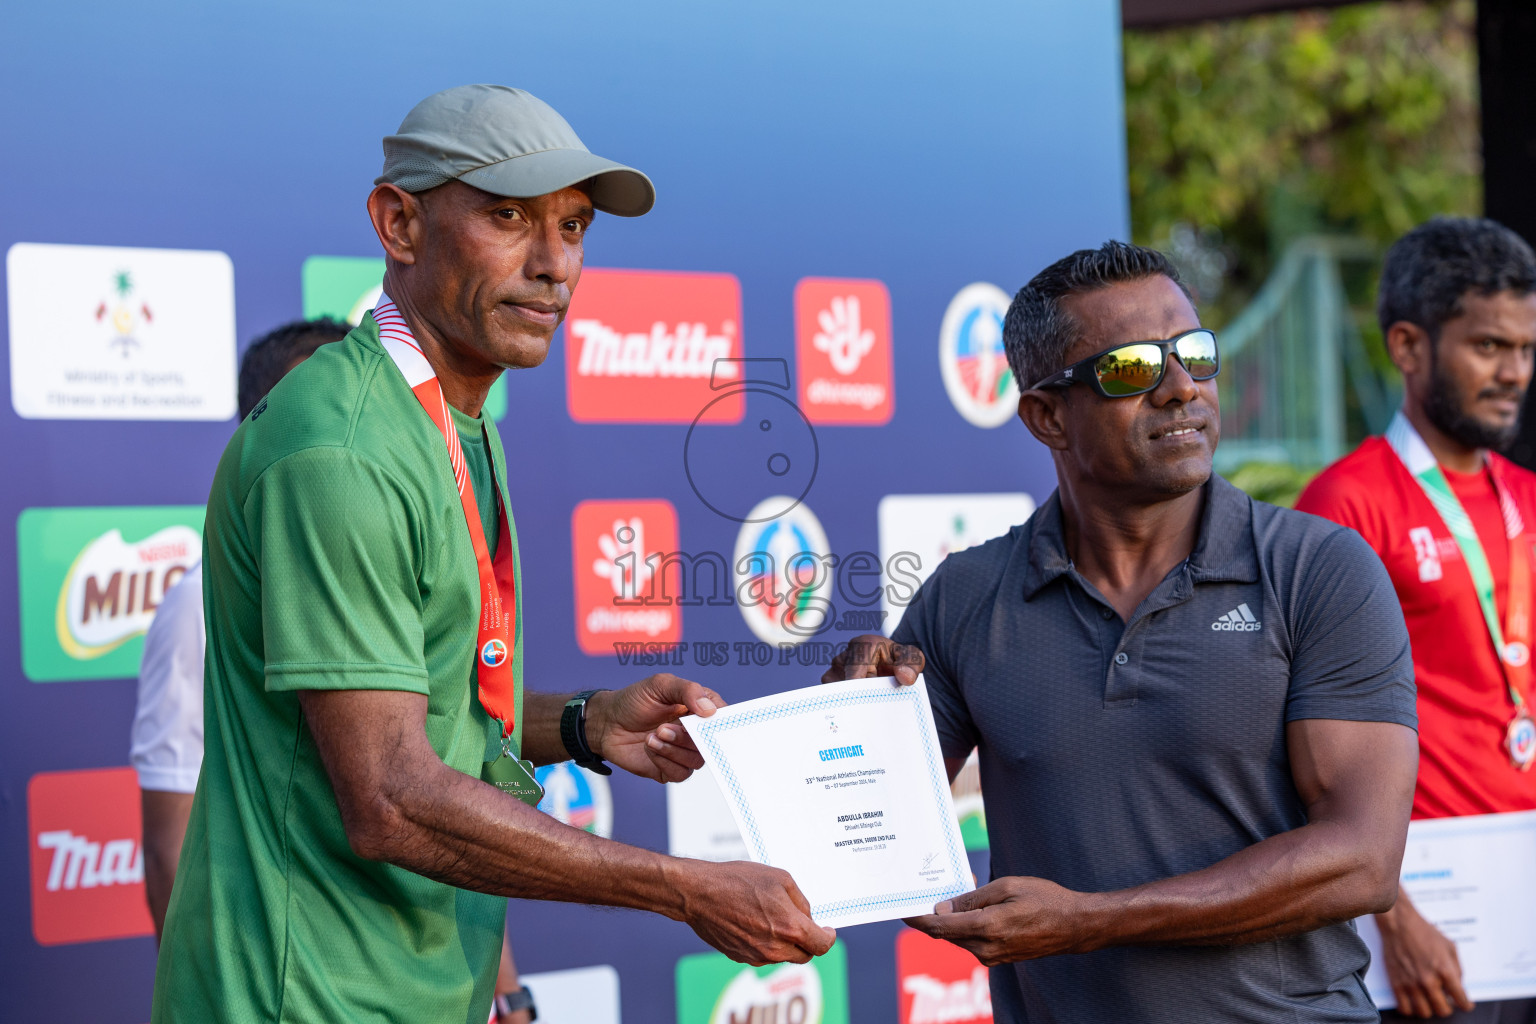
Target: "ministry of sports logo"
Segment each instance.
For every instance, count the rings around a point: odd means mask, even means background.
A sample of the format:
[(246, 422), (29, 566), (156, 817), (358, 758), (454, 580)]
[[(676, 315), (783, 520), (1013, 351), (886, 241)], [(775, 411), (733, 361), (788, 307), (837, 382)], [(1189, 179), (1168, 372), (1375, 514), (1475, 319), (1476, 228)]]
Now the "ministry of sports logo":
[(133, 277), (128, 269), (120, 269), (113, 274), (113, 298), (99, 302), (93, 318), (100, 324), (109, 324), (115, 335), (109, 342), (107, 346), (121, 348), (123, 357), (127, 358), (132, 350), (140, 347), (141, 343), (136, 336), (139, 328), (153, 324), (153, 314), (147, 302), (135, 297)]
[(1257, 631), (1261, 630), (1261, 624), (1254, 615), (1246, 603), (1242, 603), (1234, 609), (1224, 614), (1211, 624), (1211, 629), (1215, 631)]
[(19, 242), (7, 251), (12, 404), (24, 418), (96, 420), (226, 420), (236, 411), (235, 320), (233, 266), (223, 252), (28, 243)]
[(941, 373), (949, 398), (962, 417), (977, 427), (996, 428), (1016, 416), (1019, 392), (1004, 351), (1002, 327), (1011, 300), (999, 287), (981, 281), (966, 286), (951, 301), (944, 315), (940, 330), (939, 351)]
[(878, 425), (889, 421), (893, 411), (893, 377), (889, 295), (882, 281), (805, 278), (796, 285), (797, 363), (800, 406), (811, 423)]
[[(832, 578), (830, 546), (819, 520), (804, 503), (796, 504), (784, 495), (764, 499), (750, 513), (738, 534), (733, 561), (737, 603), (749, 628), (759, 640), (773, 644), (799, 644), (830, 626)], [(788, 511), (764, 522), (754, 522), (791, 505)]]

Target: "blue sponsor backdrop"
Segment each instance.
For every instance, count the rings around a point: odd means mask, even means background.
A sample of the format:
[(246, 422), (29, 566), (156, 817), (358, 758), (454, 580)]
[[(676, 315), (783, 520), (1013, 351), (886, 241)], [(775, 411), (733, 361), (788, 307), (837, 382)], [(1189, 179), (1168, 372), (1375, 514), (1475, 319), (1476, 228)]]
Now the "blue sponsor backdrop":
[[(1050, 461), (1016, 421), (991, 431), (969, 425), (949, 403), (939, 374), (937, 336), (946, 304), (966, 283), (991, 280), (1009, 292), (1064, 251), (1125, 234), (1127, 224), (1117, 6), (1114, 1), (921, 3), (899, 0), (580, 4), (270, 2), (266, 3), (10, 4), (0, 18), (1, 250), (19, 241), (224, 250), (234, 261), (240, 343), (300, 314), (300, 265), (310, 254), (378, 255), (363, 202), (380, 162), (379, 141), (424, 94), (468, 81), (524, 86), (562, 111), (593, 150), (645, 169), (659, 187), (655, 212), (635, 222), (601, 217), (588, 239), (591, 266), (733, 272), (742, 282), (746, 355), (794, 358), (793, 289), (801, 276), (879, 278), (891, 290), (896, 412), (886, 428), (819, 427), (820, 473), (807, 499), (837, 552), (877, 549), (875, 506), (884, 493), (1050, 490)], [(154, 949), (149, 937), (42, 948), (30, 932), (25, 784), (37, 772), (125, 765), (135, 686), (128, 680), (32, 684), (22, 676), (14, 522), (24, 507), (200, 504), (233, 423), (22, 421), (5, 400), (0, 420), (0, 676), (6, 711), (0, 718), (0, 1013), (6, 1020), (127, 1024), (148, 1018)], [(637, 671), (578, 651), (573, 623), (570, 514), (580, 499), (664, 497), (676, 505), (683, 548), (732, 552), (737, 526), (710, 513), (688, 489), (681, 455), (686, 427), (577, 425), (566, 416), (562, 339), (543, 368), (515, 375), (503, 429), (524, 550), (530, 685), (554, 690), (627, 683)], [(517, 902), (510, 912), (519, 965), (528, 972), (607, 962), (620, 971), (626, 1022), (672, 1021), (674, 962), (704, 948), (687, 928), (649, 915)], [(847, 932), (854, 1023), (895, 1018), (894, 924)], [(665, 799), (655, 783), (614, 779), (615, 836), (665, 850)], [(811, 682), (806, 670), (736, 666), (692, 672), (735, 700)], [(735, 608), (687, 608), (683, 640), (754, 640)], [(742, 496), (771, 494), (771, 484), (742, 479)], [(0, 396), (10, 394), (9, 361), (0, 361)]]

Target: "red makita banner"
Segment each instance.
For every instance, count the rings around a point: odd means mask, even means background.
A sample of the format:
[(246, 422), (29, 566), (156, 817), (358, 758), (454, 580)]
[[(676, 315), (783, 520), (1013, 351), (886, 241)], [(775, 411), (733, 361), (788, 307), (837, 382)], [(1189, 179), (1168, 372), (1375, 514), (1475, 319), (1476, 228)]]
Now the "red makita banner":
[(723, 395), (719, 389), (735, 383), (740, 373), (731, 362), (716, 366), (717, 360), (742, 357), (740, 285), (731, 274), (588, 269), (583, 272), (565, 322), (567, 398), (571, 418), (586, 423), (652, 422), (657, 423), (736, 423), (744, 416), (744, 398), (739, 391)]
[(145, 898), (139, 786), (133, 769), (121, 768), (34, 774), (27, 787), (33, 932), (40, 945), (56, 945), (152, 934), (153, 929)]

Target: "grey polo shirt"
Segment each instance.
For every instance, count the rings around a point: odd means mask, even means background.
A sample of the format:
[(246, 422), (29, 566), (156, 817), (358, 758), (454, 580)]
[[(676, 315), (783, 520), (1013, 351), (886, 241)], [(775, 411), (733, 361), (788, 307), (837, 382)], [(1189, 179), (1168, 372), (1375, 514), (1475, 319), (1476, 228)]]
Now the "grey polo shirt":
[[(921, 648), (943, 754), (961, 758), (978, 747), (995, 877), (1029, 874), (1089, 893), (1116, 890), (1202, 869), (1253, 844), (1306, 823), (1305, 811), (1292, 780), (1283, 728), (1289, 721), (1317, 718), (1417, 724), (1408, 633), (1391, 582), (1377, 557), (1356, 533), (1316, 517), (1256, 502), (1216, 476), (1207, 485), (1199, 536), (1192, 556), (1171, 571), (1126, 624), (1072, 565), (1065, 550), (1058, 495), (1006, 536), (948, 557), (921, 588), (893, 637)], [(1350, 923), (1241, 947), (1126, 947), (1005, 965), (991, 972), (997, 1021), (1066, 1024), (1376, 1021), (1378, 1016), (1361, 982), (1369, 954)]]

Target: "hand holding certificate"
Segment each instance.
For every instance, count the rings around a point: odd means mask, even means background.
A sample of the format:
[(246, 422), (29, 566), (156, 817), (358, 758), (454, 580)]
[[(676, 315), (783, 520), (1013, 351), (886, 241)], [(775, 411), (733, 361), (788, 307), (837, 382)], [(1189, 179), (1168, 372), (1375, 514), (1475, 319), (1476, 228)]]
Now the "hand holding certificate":
[(811, 917), (821, 926), (836, 927), (929, 914), (936, 904), (973, 888), (924, 683), (901, 687), (879, 677), (815, 686), (724, 707), (708, 718), (689, 717), (681, 720), (718, 779), (753, 859), (788, 871), (811, 905)]

